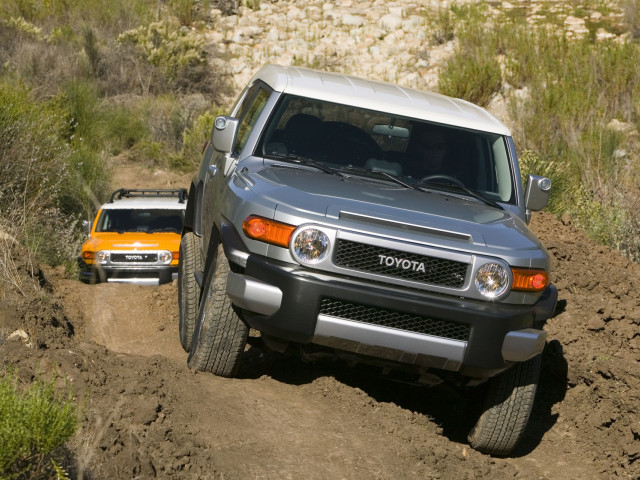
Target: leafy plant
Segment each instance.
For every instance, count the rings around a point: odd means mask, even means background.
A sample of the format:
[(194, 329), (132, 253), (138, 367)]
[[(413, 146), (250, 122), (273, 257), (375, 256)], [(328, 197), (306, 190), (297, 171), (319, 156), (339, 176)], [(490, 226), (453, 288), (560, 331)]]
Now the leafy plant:
[(189, 30), (178, 28), (167, 21), (158, 21), (145, 26), (141, 26), (118, 35), (118, 41), (122, 43), (131, 43), (137, 46), (143, 51), (146, 58), (150, 63), (163, 69), (170, 78), (176, 78), (182, 70), (203, 64), (207, 58), (203, 40), (200, 36), (192, 34)]
[(36, 479), (64, 475), (64, 470), (56, 458), (58, 449), (75, 434), (78, 422), (76, 407), (71, 389), (65, 396), (56, 394), (55, 388), (56, 376), (52, 376), (51, 380), (47, 382), (37, 379), (27, 387), (22, 389), (15, 374), (10, 371), (0, 378), (0, 445), (0, 476), (4, 479)]

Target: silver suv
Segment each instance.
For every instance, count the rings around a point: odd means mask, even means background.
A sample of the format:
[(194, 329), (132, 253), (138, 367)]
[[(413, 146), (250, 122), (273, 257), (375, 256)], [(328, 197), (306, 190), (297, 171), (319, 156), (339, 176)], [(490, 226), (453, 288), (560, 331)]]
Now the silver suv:
[(478, 450), (497, 455), (508, 455), (522, 436), (532, 409), (546, 334), (540, 327), (554, 312), (558, 292), (549, 282), (549, 254), (527, 227), (530, 212), (546, 207), (551, 186), (549, 179), (530, 175), (524, 189), (510, 130), (483, 109), (460, 100), (383, 83), (300, 68), (266, 65), (255, 75), (227, 117), (216, 117), (211, 138), (190, 188), (180, 252), (178, 291), (180, 339), (192, 368), (230, 377), (237, 373), (251, 327), (258, 331), (265, 346), (281, 353), (291, 347), (310, 355), (325, 353), (380, 367), (381, 372), (428, 385), (446, 381), (463, 388), (489, 382), (481, 415), (469, 435), (470, 444)]

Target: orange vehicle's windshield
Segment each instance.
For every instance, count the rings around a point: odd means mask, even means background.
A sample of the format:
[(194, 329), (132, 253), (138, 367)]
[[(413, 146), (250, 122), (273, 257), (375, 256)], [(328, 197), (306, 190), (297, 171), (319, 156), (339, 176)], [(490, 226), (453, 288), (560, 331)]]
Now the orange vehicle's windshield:
[(184, 215), (184, 211), (180, 210), (154, 209), (110, 209), (103, 210), (98, 220), (95, 231), (98, 232), (111, 232), (115, 233), (136, 232), (156, 233), (161, 232), (166, 232), (181, 233)]

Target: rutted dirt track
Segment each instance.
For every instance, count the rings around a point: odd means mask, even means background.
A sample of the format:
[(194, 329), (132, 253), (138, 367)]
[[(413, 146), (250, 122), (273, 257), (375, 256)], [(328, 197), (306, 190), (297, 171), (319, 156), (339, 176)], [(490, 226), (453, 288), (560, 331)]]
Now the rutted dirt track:
[(59, 270), (43, 269), (50, 290), (45, 299), (35, 297), (18, 313), (0, 305), (2, 330), (24, 329), (38, 348), (30, 348), (17, 339), (0, 344), (3, 361), (16, 365), (23, 380), (53, 365), (71, 381), (79, 399), (87, 398), (85, 423), (70, 448), (77, 467), (71, 474), (93, 479), (138, 478), (275, 479), (563, 479), (640, 479), (640, 266), (628, 262), (617, 253), (589, 242), (569, 224), (544, 213), (535, 215), (532, 225), (553, 256), (553, 280), (560, 289), (557, 315), (547, 322), (548, 340), (543, 356), (543, 371), (536, 404), (525, 439), (510, 458), (493, 458), (471, 450), (466, 444), (468, 398), (447, 387), (427, 389), (388, 382), (340, 364), (326, 363), (306, 364), (297, 359), (266, 352), (256, 343), (247, 349), (240, 378), (226, 379), (189, 370), (177, 337), (177, 286), (84, 285)]

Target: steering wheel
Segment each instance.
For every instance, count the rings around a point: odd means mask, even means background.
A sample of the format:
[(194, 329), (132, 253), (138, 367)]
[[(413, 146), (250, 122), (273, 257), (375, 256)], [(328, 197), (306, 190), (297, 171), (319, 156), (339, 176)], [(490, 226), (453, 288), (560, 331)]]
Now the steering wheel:
[(458, 179), (454, 177), (448, 175), (442, 174), (436, 174), (434, 175), (430, 175), (423, 177), (420, 181), (420, 183), (426, 183), (432, 181), (441, 181), (443, 180), (462, 187), (466, 186)]

